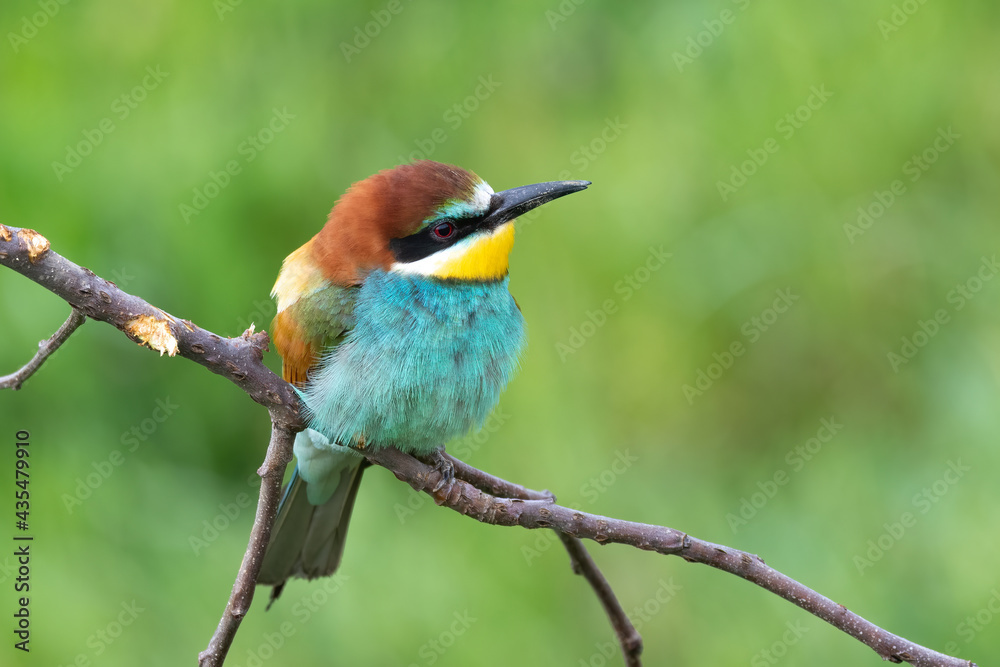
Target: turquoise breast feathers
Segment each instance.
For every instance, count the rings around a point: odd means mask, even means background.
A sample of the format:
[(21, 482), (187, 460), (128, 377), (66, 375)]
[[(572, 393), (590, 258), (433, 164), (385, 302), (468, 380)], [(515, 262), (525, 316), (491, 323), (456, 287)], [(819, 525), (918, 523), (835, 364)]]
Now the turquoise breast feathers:
[(524, 320), (508, 289), (508, 279), (484, 283), (449, 281), (377, 270), (370, 273), (360, 288), (354, 310), (354, 325), (340, 344), (326, 352), (302, 394), (310, 413), (310, 426), (342, 446), (362, 441), (367, 447), (392, 446), (413, 453), (424, 454), (482, 424), (499, 400), (499, 396), (515, 372), (525, 340)]

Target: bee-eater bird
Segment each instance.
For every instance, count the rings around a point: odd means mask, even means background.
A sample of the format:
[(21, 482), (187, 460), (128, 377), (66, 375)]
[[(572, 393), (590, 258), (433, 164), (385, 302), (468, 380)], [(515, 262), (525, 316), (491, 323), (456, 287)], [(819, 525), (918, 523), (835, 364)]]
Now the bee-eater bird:
[(294, 445), (297, 466), (284, 492), (258, 583), (273, 585), (272, 602), (290, 577), (316, 578), (333, 573), (341, 561), (347, 528), (365, 462), (355, 449), (391, 446), (418, 456), (438, 456), (444, 443), (482, 425), (516, 369), (525, 338), (523, 316), (508, 289), (508, 259), (514, 239), (514, 219), (537, 206), (588, 187), (587, 181), (557, 181), (519, 187), (497, 193), (474, 173), (453, 166), (425, 160), (385, 170), (355, 184), (336, 202), (322, 231), (286, 258), (272, 292), (278, 311), (273, 324), (273, 341), (283, 360), (283, 377), (297, 388), (306, 406), (309, 428), (297, 435)]

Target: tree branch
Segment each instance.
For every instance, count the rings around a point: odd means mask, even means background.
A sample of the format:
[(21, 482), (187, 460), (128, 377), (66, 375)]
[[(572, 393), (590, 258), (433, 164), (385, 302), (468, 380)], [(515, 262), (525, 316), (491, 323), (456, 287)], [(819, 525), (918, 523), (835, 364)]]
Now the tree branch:
[[(593, 589), (616, 633), (627, 667), (637, 667), (641, 665), (640, 657), (643, 647), (642, 638), (624, 611), (609, 584), (581, 541), (577, 537), (555, 530), (568, 553), (574, 573), (583, 576)], [(557, 499), (550, 491), (535, 491), (507, 481), (475, 468), (449, 455), (444, 455), (453, 466), (456, 478), (463, 481), (480, 490), (492, 495), (510, 499), (537, 500), (552, 503)]]
[(258, 472), (262, 479), (259, 501), (247, 548), (229, 599), (219, 624), (206, 649), (199, 654), (199, 667), (216, 667), (223, 664), (236, 633), (252, 602), (257, 580), (263, 561), (264, 554), (269, 541), (281, 494), (281, 484), (286, 466), (291, 459), (295, 432), (275, 421), (273, 421), (271, 437), (264, 462)]
[(252, 600), (255, 586), (276, 513), (284, 471), (292, 456), (293, 435), (304, 428), (300, 402), (293, 388), (264, 365), (262, 360), (269, 341), (266, 333), (249, 330), (237, 338), (223, 338), (184, 320), (180, 320), (139, 298), (126, 293), (109, 281), (51, 251), (49, 242), (35, 231), (0, 225), (0, 262), (46, 288), (69, 303), (76, 313), (111, 324), (139, 344), (172, 356), (179, 354), (232, 381), (257, 402), (268, 408), (272, 421), (272, 435), (264, 463), (258, 472), (262, 479), (259, 501), (247, 549), (222, 618), (206, 649), (198, 657), (201, 666), (221, 665)]
[(627, 667), (641, 667), (640, 655), (643, 649), (642, 637), (629, 619), (609, 584), (579, 538), (556, 530), (558, 535), (569, 555), (574, 573), (583, 576), (593, 588), (609, 619), (618, 639)]
[(0, 263), (18, 272), (54, 293), (89, 318), (109, 323), (138, 344), (172, 356), (179, 354), (232, 381), (258, 403), (265, 406), (285, 425), (301, 431), (305, 426), (300, 414), (300, 402), (292, 387), (269, 370), (261, 361), (269, 342), (267, 333), (249, 330), (237, 338), (223, 338), (186, 320), (180, 320), (139, 298), (121, 291), (115, 284), (68, 260), (50, 249), (48, 241), (35, 231), (0, 225)]
[[(793, 603), (850, 635), (871, 648), (885, 660), (892, 662), (908, 662), (917, 667), (975, 667), (974, 663), (942, 654), (887, 632), (839, 604), (766, 565), (760, 557), (732, 548), (704, 541), (668, 527), (632, 522), (581, 512), (554, 504), (550, 499), (530, 500), (499, 498), (476, 488), (458, 477), (442, 485), (439, 470), (395, 449), (363, 450), (369, 460), (388, 469), (415, 489), (429, 494), (437, 503), (483, 523), (502, 526), (519, 526), (530, 529), (551, 528), (564, 535), (596, 541), (601, 544), (618, 543), (667, 555), (679, 556), (690, 562), (702, 563), (745, 579)], [(516, 486), (499, 479), (498, 487)]]
[(19, 390), (25, 381), (37, 371), (48, 357), (54, 353), (69, 337), (73, 332), (85, 322), (86, 317), (73, 307), (68, 318), (50, 338), (39, 342), (39, 348), (37, 353), (24, 367), (12, 374), (0, 377), (0, 389), (6, 389)]
[[(60, 296), (84, 316), (112, 324), (136, 342), (171, 356), (180, 354), (229, 379), (270, 412), (273, 430), (265, 461), (258, 472), (262, 477), (261, 495), (248, 547), (223, 616), (206, 650), (200, 656), (201, 665), (221, 665), (252, 600), (254, 585), (273, 524), (283, 471), (291, 457), (292, 435), (304, 427), (300, 402), (292, 387), (265, 367), (261, 357), (268, 344), (267, 334), (248, 331), (238, 338), (225, 339), (184, 320), (179, 320), (51, 251), (48, 241), (32, 230), (0, 226), (0, 262)], [(456, 478), (443, 485), (440, 471), (396, 449), (364, 450), (364, 455), (441, 504), (486, 524), (531, 528), (550, 528), (559, 532), (575, 563), (594, 587), (613, 622), (625, 617), (609, 588), (584, 550), (581, 554), (573, 540), (590, 539), (602, 544), (617, 543), (669, 555), (675, 555), (737, 575), (792, 602), (872, 648), (885, 660), (910, 663), (918, 667), (975, 667), (973, 663), (937, 653), (888, 632), (767, 565), (755, 555), (707, 542), (668, 527), (625, 521), (581, 512), (557, 505), (550, 494), (534, 492), (465, 465), (456, 465)], [(637, 664), (640, 640), (616, 625), (629, 664)], [(513, 497), (499, 497), (482, 489)]]

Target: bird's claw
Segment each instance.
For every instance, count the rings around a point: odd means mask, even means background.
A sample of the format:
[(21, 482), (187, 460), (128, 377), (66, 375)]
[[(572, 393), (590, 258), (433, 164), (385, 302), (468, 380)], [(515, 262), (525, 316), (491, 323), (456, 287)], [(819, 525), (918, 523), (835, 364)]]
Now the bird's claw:
[(437, 493), (441, 488), (451, 485), (455, 477), (455, 471), (454, 466), (451, 461), (447, 458), (443, 450), (439, 449), (434, 451), (429, 457), (428, 463), (440, 474), (440, 478), (431, 491)]

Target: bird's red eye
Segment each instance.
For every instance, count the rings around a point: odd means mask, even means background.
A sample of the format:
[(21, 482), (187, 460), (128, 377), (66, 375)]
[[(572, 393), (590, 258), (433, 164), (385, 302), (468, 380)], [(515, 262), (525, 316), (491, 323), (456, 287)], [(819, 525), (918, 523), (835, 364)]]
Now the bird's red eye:
[(450, 238), (455, 233), (455, 227), (453, 223), (445, 221), (438, 224), (433, 227), (432, 231), (435, 238), (442, 240)]

